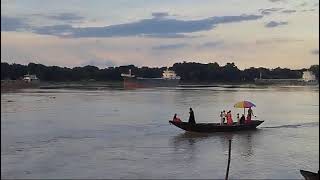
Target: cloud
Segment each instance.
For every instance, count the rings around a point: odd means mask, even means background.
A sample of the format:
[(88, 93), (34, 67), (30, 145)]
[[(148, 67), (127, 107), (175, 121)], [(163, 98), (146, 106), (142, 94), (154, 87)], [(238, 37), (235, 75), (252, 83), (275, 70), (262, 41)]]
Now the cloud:
[[(47, 20), (51, 20), (60, 21), (67, 23), (82, 22), (80, 21), (84, 19), (84, 17), (77, 15), (73, 13), (67, 13), (53, 14), (49, 15), (37, 13), (38, 14), (31, 14), (29, 16), (21, 17), (17, 17), (1, 16), (1, 31), (18, 31), (22, 30), (26, 31), (30, 31), (33, 29), (38, 29), (30, 24), (31, 20), (30, 16), (33, 17), (37, 17), (46, 18)], [(71, 29), (71, 25), (56, 25), (49, 31), (54, 32), (63, 31), (63, 27), (64, 28), (66, 28), (64, 30), (67, 31)], [(47, 28), (39, 28), (40, 31), (43, 31)]]
[(37, 34), (57, 35), (62, 36), (67, 36), (72, 34), (75, 28), (74, 28), (70, 25), (56, 25), (52, 26), (46, 26), (37, 28), (33, 28), (33, 32), (35, 32)]
[(295, 13), (297, 11), (295, 10), (284, 10), (280, 12), (288, 14), (292, 13)]
[(189, 44), (185, 43), (180, 43), (176, 44), (168, 44), (156, 46), (152, 47), (153, 50), (171, 50), (183, 48), (189, 46)]
[(301, 39), (283, 38), (270, 38), (272, 39), (268, 39), (256, 40), (256, 44), (259, 45), (266, 44), (281, 43), (288, 43), (297, 42), (301, 42), (305, 41)]
[(49, 15), (45, 15), (43, 16), (49, 19), (62, 21), (71, 22), (79, 22), (85, 18), (74, 13), (61, 13), (59, 14)]
[(2, 16), (1, 17), (1, 31), (15, 31), (24, 30), (29, 28), (29, 25), (27, 24), (27, 20), (23, 18), (14, 17)]
[(285, 2), (285, 0), (268, 0), (271, 2)]
[(222, 41), (215, 41), (211, 42), (207, 42), (202, 44), (197, 47), (199, 48), (213, 48), (218, 47), (224, 44), (224, 42)]
[(315, 55), (319, 55), (319, 49), (315, 49), (311, 51), (311, 54)]
[(300, 11), (303, 12), (309, 12), (307, 11), (312, 12), (316, 10), (317, 9), (312, 8), (310, 9), (305, 9)]
[(302, 7), (307, 5), (307, 2), (304, 2), (299, 5), (300, 6)]
[(267, 8), (263, 9), (259, 9), (260, 13), (264, 15), (269, 15), (273, 13), (273, 12), (277, 12), (283, 9), (284, 8)]
[(156, 12), (152, 13), (152, 16), (155, 18), (163, 18), (168, 16), (170, 15), (166, 12)]
[(285, 21), (281, 21), (277, 22), (275, 21), (271, 21), (265, 24), (266, 29), (267, 28), (273, 28), (279, 26), (286, 25), (289, 23)]
[[(69, 25), (60, 25), (37, 27), (33, 29), (33, 32), (39, 34), (51, 35), (65, 37), (81, 38), (98, 37), (114, 37), (137, 36), (166, 37), (183, 37), (185, 33), (190, 33), (202, 31), (207, 31), (212, 29), (219, 24), (232, 23), (244, 21), (256, 20), (264, 17), (260, 15), (251, 15), (229, 16), (225, 16), (211, 17), (203, 19), (197, 20), (182, 20), (165, 18), (159, 18), (158, 12), (156, 16), (150, 19), (145, 19), (138, 21), (130, 23), (121, 24), (113, 25), (102, 27), (80, 27), (76, 28)], [(164, 17), (165, 14), (161, 14), (160, 17)]]
[(197, 36), (193, 36), (182, 34), (173, 34), (167, 33), (169, 34), (143, 34), (139, 36), (143, 37), (147, 37), (160, 38), (188, 38), (199, 37)]

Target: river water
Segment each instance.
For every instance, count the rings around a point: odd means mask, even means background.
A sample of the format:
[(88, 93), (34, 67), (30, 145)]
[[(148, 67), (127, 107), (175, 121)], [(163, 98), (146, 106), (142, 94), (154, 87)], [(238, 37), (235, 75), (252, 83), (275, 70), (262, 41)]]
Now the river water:
[[(119, 178), (198, 179), (202, 178), (221, 179), (225, 177), (228, 153), (228, 139), (232, 139), (231, 163), (230, 167), (229, 178), (240, 179), (303, 179), (298, 170), (319, 171), (319, 87), (281, 87), (255, 88), (237, 87), (230, 88), (224, 87), (208, 87), (206, 88), (165, 88), (126, 90), (118, 89), (91, 90), (43, 89), (25, 90), (21, 92), (1, 94), (1, 178)], [(219, 112), (224, 109), (232, 111), (233, 116), (237, 113), (242, 113), (243, 109), (234, 109), (232, 104), (242, 100), (248, 100), (255, 103), (257, 107), (252, 110), (258, 119), (266, 121), (256, 130), (230, 133), (202, 134), (187, 133), (168, 123), (176, 112), (183, 121), (188, 120), (188, 108), (193, 107), (197, 122), (219, 122)]]

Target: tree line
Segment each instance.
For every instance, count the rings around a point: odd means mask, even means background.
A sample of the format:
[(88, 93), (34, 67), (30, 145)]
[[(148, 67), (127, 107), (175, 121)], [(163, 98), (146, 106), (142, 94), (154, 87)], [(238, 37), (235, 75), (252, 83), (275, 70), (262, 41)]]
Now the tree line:
[[(121, 73), (128, 73), (130, 68), (133, 74), (140, 77), (153, 78), (161, 77), (163, 72), (167, 67), (137, 67), (133, 65), (129, 65), (116, 67), (108, 67), (103, 69), (93, 66), (76, 67), (72, 68), (53, 66), (46, 66), (41, 64), (31, 63), (27, 65), (15, 64), (16, 63), (10, 64), (5, 62), (1, 62), (1, 80), (8, 80), (6, 79), (15, 80), (20, 79), (26, 74), (35, 74), (42, 81), (54, 81), (58, 82), (73, 81), (85, 81), (89, 80), (102, 81), (122, 81)], [(282, 68), (278, 67), (274, 69), (270, 69), (261, 67), (257, 68), (253, 67), (241, 70), (233, 63), (228, 63), (222, 66), (215, 62), (206, 64), (191, 62), (184, 62), (180, 63), (176, 63), (171, 67), (169, 69), (173, 70), (180, 76), (182, 81), (187, 82), (253, 82), (255, 78), (259, 78), (261, 72), (262, 78), (289, 79), (297, 79), (302, 77), (302, 71), (311, 70), (319, 81), (319, 65), (313, 65), (308, 68), (293, 70), (286, 68)]]

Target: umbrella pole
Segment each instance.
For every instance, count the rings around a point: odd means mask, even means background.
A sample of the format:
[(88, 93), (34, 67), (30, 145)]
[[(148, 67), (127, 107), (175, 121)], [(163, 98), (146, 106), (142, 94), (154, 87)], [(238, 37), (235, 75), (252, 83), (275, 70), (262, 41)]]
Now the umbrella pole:
[(245, 115), (245, 107), (244, 109), (244, 117)]

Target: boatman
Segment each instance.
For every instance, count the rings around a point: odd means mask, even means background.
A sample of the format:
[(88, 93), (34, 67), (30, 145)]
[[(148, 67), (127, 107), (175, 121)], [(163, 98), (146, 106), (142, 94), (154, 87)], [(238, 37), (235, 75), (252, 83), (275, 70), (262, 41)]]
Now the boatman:
[(189, 111), (190, 109), (189, 115), (190, 113), (189, 120), (188, 122), (191, 124), (196, 124), (195, 120), (194, 113), (191, 107), (190, 107)]

